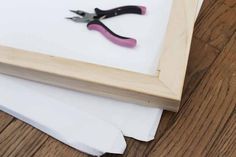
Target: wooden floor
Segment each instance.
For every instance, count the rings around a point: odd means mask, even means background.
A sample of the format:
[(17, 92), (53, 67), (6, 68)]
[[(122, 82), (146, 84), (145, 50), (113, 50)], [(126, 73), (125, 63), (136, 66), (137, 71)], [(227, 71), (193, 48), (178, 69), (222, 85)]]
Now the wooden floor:
[[(132, 139), (127, 139), (128, 147), (124, 156), (133, 157), (153, 157), (166, 156), (170, 157), (181, 156), (193, 156), (228, 157), (232, 156), (236, 157), (236, 63), (236, 0), (205, 0), (204, 4), (199, 17), (196, 23), (186, 81), (181, 110), (178, 114), (167, 112), (164, 113), (155, 140), (149, 143), (144, 143), (136, 141)], [(83, 154), (78, 151), (67, 146), (52, 138), (32, 127), (0, 111), (0, 157), (12, 157), (16, 156), (33, 157), (83, 157), (88, 155)], [(107, 154), (106, 156), (116, 156)]]

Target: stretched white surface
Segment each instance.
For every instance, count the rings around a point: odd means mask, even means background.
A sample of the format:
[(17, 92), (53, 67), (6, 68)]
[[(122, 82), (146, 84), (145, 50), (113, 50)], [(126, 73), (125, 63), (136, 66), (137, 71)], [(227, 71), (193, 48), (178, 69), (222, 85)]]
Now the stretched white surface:
[[(0, 0), (0, 27), (0, 44), (23, 49), (69, 58), (76, 59), (84, 61), (143, 73), (152, 75), (156, 74), (157, 67), (159, 60), (160, 53), (159, 53), (166, 30), (168, 22), (171, 5), (172, 0), (100, 0), (49, 0)], [(137, 47), (133, 49), (126, 48), (115, 45), (106, 39), (99, 33), (94, 31), (90, 31), (86, 28), (86, 24), (78, 24), (65, 19), (66, 17), (75, 15), (69, 12), (70, 9), (81, 9), (90, 12), (94, 12), (94, 8), (98, 7), (102, 9), (108, 9), (129, 4), (134, 5), (142, 5), (147, 7), (147, 15), (126, 15), (104, 20), (103, 21), (106, 25), (119, 34), (122, 35), (136, 38), (139, 41)]]
[[(162, 113), (162, 109), (157, 109), (138, 106), (134, 104), (129, 104), (117, 101), (94, 96), (40, 84), (28, 81), (10, 77), (4, 75), (0, 75), (0, 109), (11, 114), (24, 121), (36, 127), (63, 142), (71, 146), (93, 155), (100, 155), (106, 152), (117, 153), (123, 153), (125, 146), (124, 140), (117, 129), (121, 130), (124, 135), (136, 138), (137, 139), (147, 141), (153, 139), (157, 127)], [(6, 32), (0, 32), (0, 43), (15, 47), (39, 50), (44, 52), (44, 47), (40, 47), (42, 43), (29, 45), (26, 43), (27, 33), (25, 36), (15, 32), (8, 31), (8, 27), (4, 26)], [(144, 71), (138, 66), (134, 70), (149, 74), (153, 71), (148, 68)], [(58, 45), (48, 43), (45, 47), (51, 47), (55, 53)], [(3, 8), (2, 4), (12, 2), (13, 0), (1, 2), (0, 11), (1, 12)], [(73, 30), (85, 27), (75, 25)], [(16, 21), (14, 27), (10, 26), (10, 30), (18, 25)], [(101, 36), (97, 34), (97, 37), (101, 40), (103, 40)], [(114, 23), (122, 23), (122, 20), (119, 22), (115, 20)], [(6, 22), (13, 23), (9, 19), (4, 22)], [(92, 37), (96, 36), (93, 32), (87, 32), (93, 34)], [(118, 1), (114, 3), (125, 2), (123, 1)], [(146, 3), (151, 3), (148, 1), (142, 1)], [(125, 49), (125, 51), (131, 51), (133, 50)], [(115, 49), (120, 49), (113, 45)], [(118, 60), (123, 62), (123, 58)], [(15, 1), (17, 4), (22, 2)], [(141, 1), (133, 1), (136, 2), (141, 3)], [(14, 11), (8, 14), (14, 14)], [(36, 39), (40, 41), (45, 39)], [(163, 0), (154, 0), (157, 1), (165, 1)], [(13, 5), (11, 9), (15, 9)], [(157, 17), (160, 15), (154, 15)], [(106, 3), (111, 3), (110, 1)], [(90, 9), (94, 7), (93, 5)], [(37, 21), (36, 19), (32, 21)]]

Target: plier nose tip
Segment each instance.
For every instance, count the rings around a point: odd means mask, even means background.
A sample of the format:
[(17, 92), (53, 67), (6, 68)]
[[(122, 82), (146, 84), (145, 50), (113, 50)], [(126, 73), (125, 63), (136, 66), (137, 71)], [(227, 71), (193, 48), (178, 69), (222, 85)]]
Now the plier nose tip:
[(74, 22), (78, 23), (82, 23), (80, 22), (84, 23), (88, 22), (87, 19), (82, 18), (78, 17), (66, 17), (66, 19), (71, 20)]
[(73, 18), (71, 17), (67, 17), (64, 19), (73, 20)]
[(70, 12), (74, 13), (83, 17), (87, 14), (87, 13), (81, 10), (70, 10)]
[(76, 10), (68, 10), (71, 12), (77, 14)]

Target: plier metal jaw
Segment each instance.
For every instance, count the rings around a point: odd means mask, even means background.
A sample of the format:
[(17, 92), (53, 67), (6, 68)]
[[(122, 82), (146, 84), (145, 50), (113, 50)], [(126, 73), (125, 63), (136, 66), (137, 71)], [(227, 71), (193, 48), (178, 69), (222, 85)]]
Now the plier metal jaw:
[(78, 15), (79, 16), (70, 17), (66, 19), (68, 19), (78, 23), (88, 23), (87, 26), (89, 30), (95, 30), (100, 32), (101, 33), (108, 39), (114, 43), (120, 45), (120, 46), (131, 47), (135, 47), (137, 43), (137, 41), (135, 39), (118, 35), (112, 31), (101, 22), (100, 20), (117, 16), (125, 14), (135, 14), (144, 15), (146, 12), (146, 7), (142, 6), (123, 6), (121, 7), (120, 7), (108, 10), (103, 10), (96, 8), (95, 9), (95, 13), (90, 13), (80, 10), (69, 10), (72, 12)]
[(90, 13), (80, 10), (71, 10), (69, 11), (76, 14), (79, 16), (70, 17), (66, 18), (69, 19), (75, 22), (80, 23), (87, 23), (92, 21), (96, 19), (95, 18), (96, 14), (95, 13), (91, 14), (93, 13)]

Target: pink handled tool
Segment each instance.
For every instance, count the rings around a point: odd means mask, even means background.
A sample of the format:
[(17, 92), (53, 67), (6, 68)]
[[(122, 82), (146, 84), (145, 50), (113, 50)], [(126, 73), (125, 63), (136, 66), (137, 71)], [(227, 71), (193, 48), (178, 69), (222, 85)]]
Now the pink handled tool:
[(101, 33), (108, 39), (114, 43), (118, 45), (126, 47), (130, 47), (131, 48), (136, 46), (137, 42), (135, 39), (124, 37), (118, 35), (113, 32), (108, 28), (101, 22), (99, 20), (95, 20), (91, 22), (87, 25), (90, 30), (95, 30), (100, 32)]
[(146, 8), (142, 6), (122, 6), (124, 7), (119, 7), (114, 9), (108, 10), (101, 10), (97, 8), (95, 9), (95, 13), (93, 13), (93, 14), (82, 11), (79, 10), (75, 11), (72, 10), (72, 12), (80, 16), (78, 16), (70, 18), (66, 18), (76, 22), (83, 22), (88, 23), (87, 26), (89, 30), (94, 30), (98, 31), (102, 34), (108, 39), (112, 42), (118, 45), (131, 48), (136, 46), (137, 42), (136, 40), (131, 38), (125, 37), (118, 35), (113, 32), (100, 21), (100, 20), (117, 16), (125, 14), (135, 14), (144, 15), (146, 12)]

